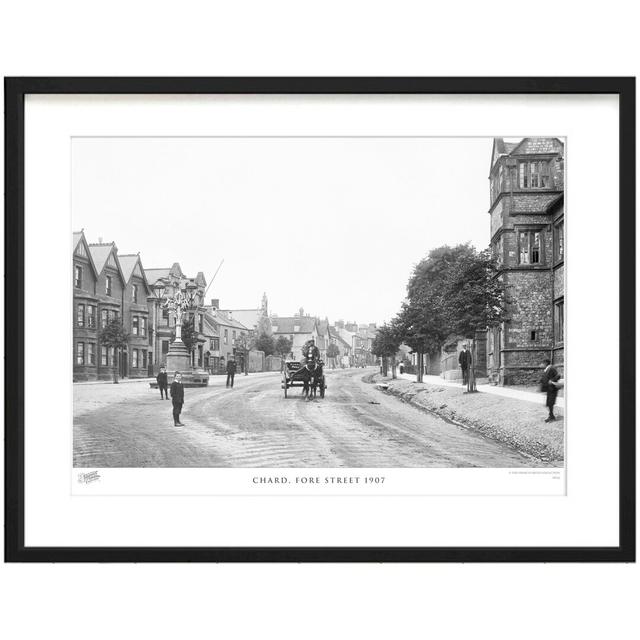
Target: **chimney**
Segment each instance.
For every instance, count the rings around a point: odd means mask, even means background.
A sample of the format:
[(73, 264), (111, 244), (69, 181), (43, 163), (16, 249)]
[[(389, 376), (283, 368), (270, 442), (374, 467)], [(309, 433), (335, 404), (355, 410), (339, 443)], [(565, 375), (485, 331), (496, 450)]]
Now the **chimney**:
[(103, 238), (101, 237), (98, 238), (98, 243), (101, 244), (103, 243)]

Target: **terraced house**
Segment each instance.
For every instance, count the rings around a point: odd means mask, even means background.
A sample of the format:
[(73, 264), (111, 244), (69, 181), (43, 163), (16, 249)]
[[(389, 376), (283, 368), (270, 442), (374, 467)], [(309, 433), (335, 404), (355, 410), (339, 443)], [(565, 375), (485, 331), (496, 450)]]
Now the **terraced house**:
[(505, 282), (510, 300), (508, 321), (487, 333), (487, 368), (490, 379), (499, 384), (534, 384), (539, 380), (541, 359), (549, 357), (562, 372), (564, 360), (564, 268), (565, 242), (564, 217), (564, 143), (557, 138), (547, 137), (506, 141), (500, 137), (494, 139), (490, 171), (490, 204), (491, 246), (499, 266), (499, 276)]

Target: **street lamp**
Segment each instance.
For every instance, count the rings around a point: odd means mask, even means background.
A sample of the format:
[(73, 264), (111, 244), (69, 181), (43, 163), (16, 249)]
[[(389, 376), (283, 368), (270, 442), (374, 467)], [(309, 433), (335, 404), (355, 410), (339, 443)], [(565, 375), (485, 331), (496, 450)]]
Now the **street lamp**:
[(161, 303), (164, 298), (167, 287), (167, 280), (163, 278), (159, 278), (153, 286), (154, 309), (153, 320), (154, 320), (152, 332), (153, 332), (153, 356), (155, 365), (159, 364), (160, 354), (158, 336), (158, 314)]

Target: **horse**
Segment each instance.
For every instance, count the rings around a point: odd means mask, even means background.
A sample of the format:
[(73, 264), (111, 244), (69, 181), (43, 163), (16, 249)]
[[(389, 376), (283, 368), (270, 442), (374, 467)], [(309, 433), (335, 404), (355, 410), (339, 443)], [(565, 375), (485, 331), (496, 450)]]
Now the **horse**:
[(317, 395), (317, 390), (318, 382), (322, 379), (323, 367), (323, 362), (316, 357), (312, 357), (307, 359), (303, 367), (303, 396), (308, 400)]

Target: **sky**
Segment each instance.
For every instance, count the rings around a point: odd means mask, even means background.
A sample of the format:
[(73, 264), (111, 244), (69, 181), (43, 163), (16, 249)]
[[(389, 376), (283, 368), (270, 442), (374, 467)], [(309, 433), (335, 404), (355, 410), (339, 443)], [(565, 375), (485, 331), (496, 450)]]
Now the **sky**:
[(140, 253), (144, 268), (168, 267), (176, 261), (190, 278), (201, 270), (209, 283), (221, 260), (225, 260), (206, 297), (220, 299), (221, 308), (258, 308), (264, 291), (268, 295), (270, 312), (289, 317), (303, 307), (305, 313), (335, 320), (382, 323), (391, 319), (400, 308), (413, 267), (435, 246), (469, 242), (481, 249), (488, 245), (490, 232), (488, 175), (493, 138), (74, 138), (72, 142), (72, 231), (83, 229), (89, 242), (115, 242), (120, 253)]

